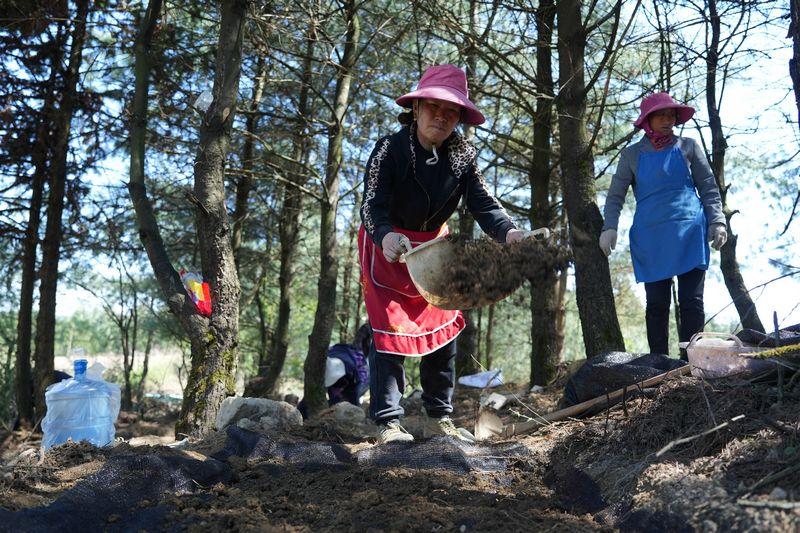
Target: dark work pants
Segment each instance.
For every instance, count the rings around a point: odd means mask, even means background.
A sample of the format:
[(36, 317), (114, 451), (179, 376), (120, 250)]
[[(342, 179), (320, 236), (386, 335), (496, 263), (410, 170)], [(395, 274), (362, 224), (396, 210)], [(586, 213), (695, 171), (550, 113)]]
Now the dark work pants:
[[(669, 317), (671, 294), (672, 278), (653, 282), (645, 283), (646, 299), (646, 324), (648, 341), (651, 353), (669, 354)], [(695, 269), (678, 276), (678, 299), (680, 310), (680, 317), (679, 340), (683, 342), (690, 340), (691, 336), (703, 329), (705, 319), (703, 299), (705, 270)], [(682, 359), (686, 357), (682, 351)]]
[[(377, 424), (401, 417), (405, 413), (400, 403), (406, 382), (404, 367), (405, 356), (377, 352), (373, 343), (369, 353), (370, 375), (370, 416)], [(451, 400), (454, 392), (456, 343), (452, 341), (435, 351), (422, 357), (420, 364), (420, 377), (423, 390), (422, 398), (424, 407), (430, 417), (440, 418), (453, 412)]]

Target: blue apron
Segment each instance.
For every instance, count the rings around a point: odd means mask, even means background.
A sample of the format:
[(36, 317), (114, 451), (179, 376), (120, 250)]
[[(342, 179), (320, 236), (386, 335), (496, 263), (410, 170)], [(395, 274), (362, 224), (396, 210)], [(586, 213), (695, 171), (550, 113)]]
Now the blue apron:
[(676, 145), (671, 148), (660, 151), (640, 153), (637, 173), (634, 184), (634, 194), (637, 201), (633, 224), (630, 231), (630, 248), (636, 282), (653, 282), (671, 278), (698, 268), (704, 270), (708, 268), (710, 253), (707, 237), (707, 221), (689, 169), (680, 148)]

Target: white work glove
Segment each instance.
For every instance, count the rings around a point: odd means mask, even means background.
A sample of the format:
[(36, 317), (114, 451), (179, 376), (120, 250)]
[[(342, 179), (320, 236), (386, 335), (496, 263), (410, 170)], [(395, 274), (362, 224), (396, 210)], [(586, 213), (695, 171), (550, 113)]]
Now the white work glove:
[(528, 238), (535, 238), (538, 240), (543, 241), (548, 239), (550, 235), (550, 229), (543, 227), (532, 231), (517, 229), (512, 229), (507, 232), (506, 237), (506, 243), (508, 244)]
[(610, 256), (611, 251), (615, 249), (617, 241), (617, 229), (607, 229), (602, 232), (599, 239), (599, 246), (603, 252), (606, 256)]
[(381, 247), (385, 258), (388, 262), (392, 263), (396, 262), (403, 253), (412, 250), (412, 245), (410, 240), (405, 235), (395, 232), (388, 232), (382, 240)]
[(726, 225), (721, 223), (716, 223), (709, 226), (708, 239), (714, 249), (719, 251), (724, 246), (728, 238)]

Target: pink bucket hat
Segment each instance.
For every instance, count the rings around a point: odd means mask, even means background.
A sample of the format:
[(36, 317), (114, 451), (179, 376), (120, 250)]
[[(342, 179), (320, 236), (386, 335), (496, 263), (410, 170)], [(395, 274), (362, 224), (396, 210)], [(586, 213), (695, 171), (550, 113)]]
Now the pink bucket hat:
[(672, 98), (667, 92), (660, 92), (649, 95), (643, 99), (640, 105), (640, 114), (633, 125), (638, 128), (643, 128), (648, 116), (654, 112), (665, 109), (676, 109), (676, 125), (682, 124), (691, 119), (695, 112), (693, 107), (677, 103)]
[(449, 64), (431, 66), (424, 72), (415, 90), (396, 99), (397, 104), (410, 109), (413, 99), (429, 98), (447, 101), (462, 106), (463, 110), (461, 122), (470, 125), (479, 125), (485, 122), (485, 117), (469, 99), (466, 75), (461, 69)]

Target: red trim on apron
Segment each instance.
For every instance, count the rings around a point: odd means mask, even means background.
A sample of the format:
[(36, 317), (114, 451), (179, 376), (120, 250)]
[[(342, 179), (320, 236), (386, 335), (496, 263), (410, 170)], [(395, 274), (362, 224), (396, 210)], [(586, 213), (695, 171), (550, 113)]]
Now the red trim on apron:
[[(464, 329), (465, 321), (460, 311), (440, 309), (428, 303), (419, 293), (412, 281), (405, 264), (399, 262), (389, 263), (361, 225), (358, 237), (361, 281), (367, 312), (373, 332), (373, 338), (377, 351), (407, 356), (424, 356), (440, 348), (454, 339)], [(450, 233), (445, 225), (437, 232), (424, 232), (410, 231), (395, 227), (393, 231), (407, 236), (415, 246)]]

